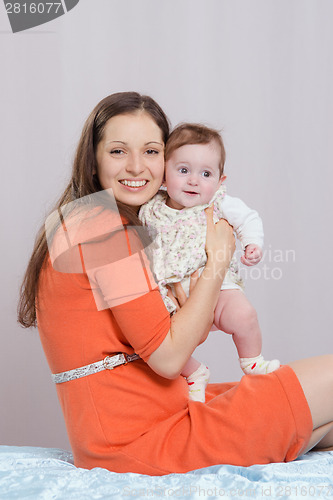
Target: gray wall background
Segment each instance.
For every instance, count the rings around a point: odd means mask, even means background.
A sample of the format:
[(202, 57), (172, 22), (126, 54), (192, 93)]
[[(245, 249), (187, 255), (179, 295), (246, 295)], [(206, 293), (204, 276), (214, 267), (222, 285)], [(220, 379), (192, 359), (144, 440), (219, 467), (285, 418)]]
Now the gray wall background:
[[(227, 151), (228, 191), (258, 210), (264, 220), (266, 256), (247, 279), (247, 294), (257, 309), (262, 327), (265, 357), (278, 357), (285, 363), (291, 360), (332, 351), (332, 220), (333, 66), (333, 3), (329, 0), (138, 0), (82, 0), (71, 12), (47, 24), (25, 32), (12, 34), (4, 7), (0, 5), (1, 107), (1, 252), (0, 444), (69, 448), (64, 424), (37, 332), (21, 329), (16, 322), (16, 307), (19, 287), (33, 244), (36, 232), (66, 184), (76, 144), (85, 118), (100, 99), (114, 91), (135, 90), (152, 95), (163, 107), (174, 125), (184, 120), (198, 121), (222, 129)], [(211, 367), (212, 381), (237, 380), (241, 375), (231, 337), (215, 331), (196, 354)]]

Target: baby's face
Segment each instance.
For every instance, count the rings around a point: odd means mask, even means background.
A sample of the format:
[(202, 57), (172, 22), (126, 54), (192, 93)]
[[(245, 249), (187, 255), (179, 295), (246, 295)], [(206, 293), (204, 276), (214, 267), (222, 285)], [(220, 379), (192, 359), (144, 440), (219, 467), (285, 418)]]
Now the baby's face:
[(185, 145), (175, 150), (167, 161), (166, 164), (164, 185), (166, 186), (169, 197), (167, 201), (167, 205), (178, 210), (208, 203), (212, 198), (214, 194), (223, 181), (225, 177), (220, 177), (219, 165), (221, 156), (218, 144), (213, 141), (207, 144), (193, 144)]

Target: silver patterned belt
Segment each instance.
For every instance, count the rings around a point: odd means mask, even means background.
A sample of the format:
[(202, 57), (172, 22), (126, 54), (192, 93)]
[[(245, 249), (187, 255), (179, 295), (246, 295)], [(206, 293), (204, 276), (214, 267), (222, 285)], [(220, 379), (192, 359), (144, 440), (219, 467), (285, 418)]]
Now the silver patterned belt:
[(124, 353), (117, 353), (119, 354), (106, 356), (103, 360), (81, 367), (60, 373), (52, 374), (52, 378), (54, 383), (58, 384), (66, 382), (87, 376), (105, 370), (111, 370), (121, 365), (125, 365), (130, 362), (140, 359), (140, 356), (136, 354), (129, 355)]

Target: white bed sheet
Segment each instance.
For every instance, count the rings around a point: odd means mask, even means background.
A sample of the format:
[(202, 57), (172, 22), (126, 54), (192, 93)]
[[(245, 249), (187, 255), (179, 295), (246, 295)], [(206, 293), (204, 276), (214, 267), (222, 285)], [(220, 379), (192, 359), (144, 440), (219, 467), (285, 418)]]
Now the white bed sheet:
[(116, 473), (100, 468), (90, 470), (74, 467), (71, 453), (60, 449), (32, 447), (0, 446), (0, 500), (16, 499), (47, 500), (54, 499), (65, 500), (141, 498), (178, 498), (191, 499), (220, 498), (246, 499), (250, 498), (299, 500), (308, 498), (333, 500), (333, 452), (311, 452), (290, 463), (283, 463), (251, 466), (246, 468), (227, 465), (219, 465), (183, 474), (172, 474), (165, 476), (149, 476), (130, 473)]

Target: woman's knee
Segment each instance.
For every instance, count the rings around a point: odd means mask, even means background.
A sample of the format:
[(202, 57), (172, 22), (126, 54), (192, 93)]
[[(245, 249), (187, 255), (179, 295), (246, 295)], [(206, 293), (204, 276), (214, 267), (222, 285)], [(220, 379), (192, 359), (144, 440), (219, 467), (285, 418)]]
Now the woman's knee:
[(318, 357), (318, 366), (320, 366), (323, 371), (327, 373), (328, 377), (329, 376), (333, 384), (333, 354), (327, 354)]
[(333, 354), (327, 354), (322, 356), (325, 358), (326, 358), (326, 360), (333, 370)]
[(299, 360), (290, 363), (290, 365), (298, 375), (299, 374), (304, 377), (308, 376), (311, 381), (314, 378), (319, 378), (323, 375), (325, 380), (332, 380), (333, 384), (333, 354), (325, 354), (327, 355), (322, 355)]
[(333, 354), (322, 355), (323, 360), (323, 364), (324, 363), (328, 373), (330, 374), (332, 381), (332, 385), (333, 383)]
[(292, 362), (290, 366), (294, 371), (301, 385), (312, 415), (314, 429), (333, 421), (333, 400), (330, 396), (333, 392), (333, 354), (318, 356)]

